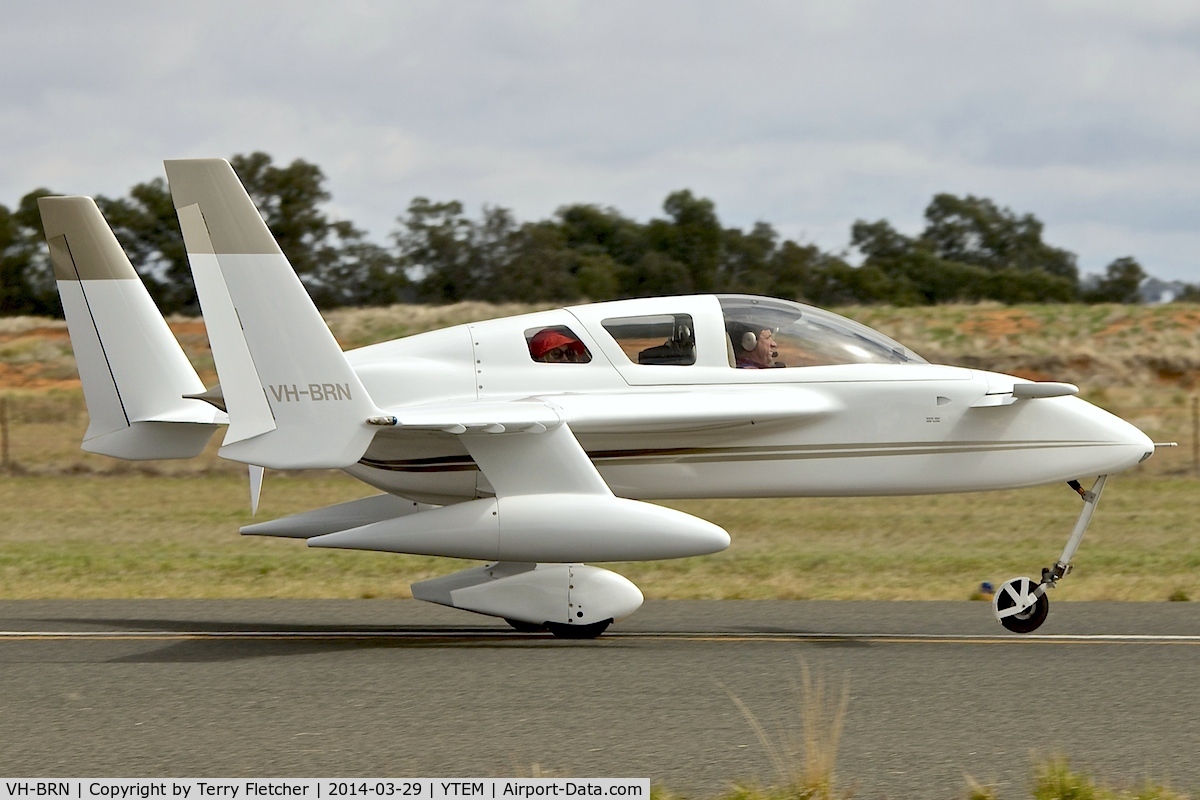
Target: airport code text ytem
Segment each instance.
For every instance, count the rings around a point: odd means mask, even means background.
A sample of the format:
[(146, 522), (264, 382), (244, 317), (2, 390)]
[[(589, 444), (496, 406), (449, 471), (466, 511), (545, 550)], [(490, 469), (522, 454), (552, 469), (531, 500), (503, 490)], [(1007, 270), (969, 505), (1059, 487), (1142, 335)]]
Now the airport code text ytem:
[(516, 798), (520, 800), (539, 798), (604, 797), (649, 798), (649, 779), (573, 779), (551, 778), (511, 779), (420, 779), (67, 779), (45, 780), (4, 779), (0, 784), (0, 800), (43, 798), (76, 798), (80, 800), (150, 800), (154, 798), (172, 798), (176, 800), (250, 800), (254, 798), (305, 798), (309, 799), (365, 797), (378, 798), (419, 798), (423, 800), (446, 800), (450, 798)]

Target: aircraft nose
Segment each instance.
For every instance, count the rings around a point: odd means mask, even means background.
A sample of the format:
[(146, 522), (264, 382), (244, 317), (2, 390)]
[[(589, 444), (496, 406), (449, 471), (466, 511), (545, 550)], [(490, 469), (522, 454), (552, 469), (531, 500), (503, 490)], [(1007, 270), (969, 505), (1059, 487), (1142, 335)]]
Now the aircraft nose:
[(1115, 442), (1143, 449), (1148, 453), (1152, 453), (1154, 449), (1153, 441), (1141, 430), (1131, 423), (1115, 415), (1108, 414), (1110, 429)]
[(1122, 455), (1124, 464), (1118, 469), (1124, 469), (1146, 460), (1154, 453), (1155, 449), (1153, 442), (1146, 434), (1134, 425), (1119, 417), (1095, 406), (1080, 401), (1086, 408), (1086, 415), (1089, 419), (1095, 441), (1115, 447)]
[(1155, 446), (1152, 440), (1143, 432), (1132, 424), (1126, 423), (1128, 427), (1128, 444), (1141, 449), (1143, 453), (1139, 459), (1139, 463), (1145, 460), (1154, 454), (1155, 450)]

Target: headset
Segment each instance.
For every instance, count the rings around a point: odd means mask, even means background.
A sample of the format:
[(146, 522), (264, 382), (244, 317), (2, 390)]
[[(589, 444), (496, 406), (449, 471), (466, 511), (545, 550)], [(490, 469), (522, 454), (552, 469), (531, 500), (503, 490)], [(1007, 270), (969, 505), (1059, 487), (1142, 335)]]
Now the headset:
[[(737, 340), (737, 344), (744, 352), (751, 352), (755, 350), (759, 343), (759, 338), (757, 333), (753, 330), (745, 330)], [(771, 358), (778, 358), (778, 351), (773, 349), (770, 354)], [(766, 327), (762, 330), (768, 330)]]

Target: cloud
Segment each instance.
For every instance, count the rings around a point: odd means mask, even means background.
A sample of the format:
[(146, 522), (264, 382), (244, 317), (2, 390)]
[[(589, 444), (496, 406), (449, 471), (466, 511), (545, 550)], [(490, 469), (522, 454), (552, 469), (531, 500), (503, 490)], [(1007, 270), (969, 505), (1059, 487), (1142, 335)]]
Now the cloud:
[(1083, 269), (1098, 271), (1111, 259), (1132, 253), (1159, 276), (1200, 280), (1200, 263), (1187, 248), (1200, 202), (1200, 11), (1190, 3), (1005, 2), (1001, 4), (854, 2), (627, 2), (285, 3), (158, 4), (149, 2), (20, 4), (8, 9), (0, 40), (0, 127), (0, 202), (10, 204), (38, 185), (68, 192), (122, 194), (134, 183), (161, 175), (162, 158), (266, 151), (282, 162), (305, 157), (328, 175), (334, 210), (383, 239), (414, 195), (511, 206), (524, 218), (543, 217), (565, 202), (596, 202), (642, 218), (656, 214), (667, 192), (686, 187), (715, 201), (724, 223), (745, 226), (761, 219), (834, 250), (844, 246), (853, 220), (887, 218), (903, 229), (919, 230), (923, 208), (938, 190), (981, 195), (1045, 221), (1048, 241), (1080, 253)]

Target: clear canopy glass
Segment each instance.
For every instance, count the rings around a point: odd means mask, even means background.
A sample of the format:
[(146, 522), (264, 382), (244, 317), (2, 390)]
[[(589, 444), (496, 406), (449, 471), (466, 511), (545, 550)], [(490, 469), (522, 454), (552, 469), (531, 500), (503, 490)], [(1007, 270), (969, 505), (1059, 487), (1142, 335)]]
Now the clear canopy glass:
[(719, 295), (732, 352), (739, 353), (738, 348), (753, 340), (746, 337), (747, 332), (758, 336), (764, 331), (772, 331), (777, 348), (773, 366), (793, 367), (869, 363), (927, 363), (924, 359), (901, 344), (866, 326), (836, 314), (803, 304), (778, 299), (738, 295)]

